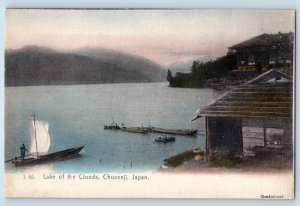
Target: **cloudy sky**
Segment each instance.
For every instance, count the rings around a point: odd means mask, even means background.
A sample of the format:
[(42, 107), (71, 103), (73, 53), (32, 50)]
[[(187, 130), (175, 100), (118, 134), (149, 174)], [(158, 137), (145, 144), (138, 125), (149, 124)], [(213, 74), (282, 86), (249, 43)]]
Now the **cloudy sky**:
[(93, 46), (112, 49), (127, 52), (148, 58), (160, 64), (165, 65), (175, 62), (183, 61), (193, 59), (205, 55), (221, 56), (226, 53), (227, 47), (263, 33), (268, 33), (287, 32), (294, 31), (294, 11), (278, 10), (162, 10), (49, 10), (18, 10), (6, 10), (6, 31), (5, 48), (10, 49), (17, 49), (27, 45), (36, 45), (54, 48), (60, 50), (70, 50), (82, 47)]

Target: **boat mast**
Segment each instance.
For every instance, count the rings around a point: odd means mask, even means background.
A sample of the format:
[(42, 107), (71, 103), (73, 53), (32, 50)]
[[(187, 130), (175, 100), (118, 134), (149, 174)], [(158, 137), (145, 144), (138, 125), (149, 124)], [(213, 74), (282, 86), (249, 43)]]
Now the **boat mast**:
[(148, 127), (151, 128), (149, 116), (150, 115), (150, 111), (148, 109)]
[(114, 120), (113, 115), (111, 110), (110, 113), (111, 111), (111, 116), (114, 124)]
[(35, 118), (35, 114), (33, 114), (33, 119), (34, 129), (34, 133), (36, 145), (36, 153), (38, 157), (37, 141), (36, 134)]

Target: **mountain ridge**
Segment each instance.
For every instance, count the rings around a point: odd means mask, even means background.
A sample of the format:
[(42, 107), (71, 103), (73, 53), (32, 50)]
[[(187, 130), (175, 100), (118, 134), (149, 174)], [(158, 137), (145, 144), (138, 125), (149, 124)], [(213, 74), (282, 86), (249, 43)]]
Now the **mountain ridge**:
[[(142, 72), (137, 69), (129, 69), (124, 65), (117, 64), (113, 59), (98, 59), (72, 52), (73, 51), (62, 52), (46, 47), (42, 47), (31, 45), (14, 50), (9, 49), (5, 51), (5, 85), (10, 86), (46, 85), (79, 84), (115, 83), (140, 82), (150, 82), (155, 81), (155, 75), (159, 75), (160, 69), (157, 65), (152, 69), (152, 73)], [(134, 59), (130, 59), (132, 65), (134, 63)]]
[(144, 57), (123, 52), (105, 48), (97, 47), (84, 47), (71, 51), (74, 53), (82, 55), (87, 56), (96, 60), (113, 62), (117, 65), (125, 67), (130, 71), (136, 71), (151, 78), (154, 81), (158, 81), (163, 80), (156, 75), (158, 75), (160, 71), (161, 67), (160, 65), (153, 61)]

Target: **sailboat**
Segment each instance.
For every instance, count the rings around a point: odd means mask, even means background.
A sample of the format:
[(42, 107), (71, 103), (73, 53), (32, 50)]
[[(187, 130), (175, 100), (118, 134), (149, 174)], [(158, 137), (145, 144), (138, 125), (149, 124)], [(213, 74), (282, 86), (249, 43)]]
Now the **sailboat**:
[(45, 121), (37, 120), (35, 119), (35, 115), (33, 115), (33, 120), (30, 120), (31, 145), (29, 152), (29, 157), (24, 159), (18, 158), (17, 157), (11, 162), (16, 166), (21, 166), (33, 164), (38, 164), (56, 160), (58, 160), (70, 157), (75, 155), (79, 153), (84, 147), (85, 146), (81, 146), (67, 149), (52, 153), (47, 153), (50, 147), (51, 143), (51, 139), (49, 133), (49, 123)]

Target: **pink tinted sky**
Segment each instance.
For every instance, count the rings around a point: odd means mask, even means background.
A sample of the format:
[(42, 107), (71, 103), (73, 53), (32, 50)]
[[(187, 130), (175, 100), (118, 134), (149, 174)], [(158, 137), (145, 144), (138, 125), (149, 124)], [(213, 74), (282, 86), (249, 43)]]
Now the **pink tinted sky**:
[(293, 11), (281, 10), (73, 10), (11, 9), (6, 11), (6, 32), (5, 47), (8, 49), (17, 49), (27, 45), (36, 45), (54, 48), (60, 50), (69, 50), (92, 46), (112, 49), (130, 53), (148, 58), (162, 65), (166, 65), (171, 63), (193, 59), (205, 55), (216, 56), (220, 56), (226, 53), (228, 47), (232, 45), (263, 33), (294, 32), (295, 19)]

